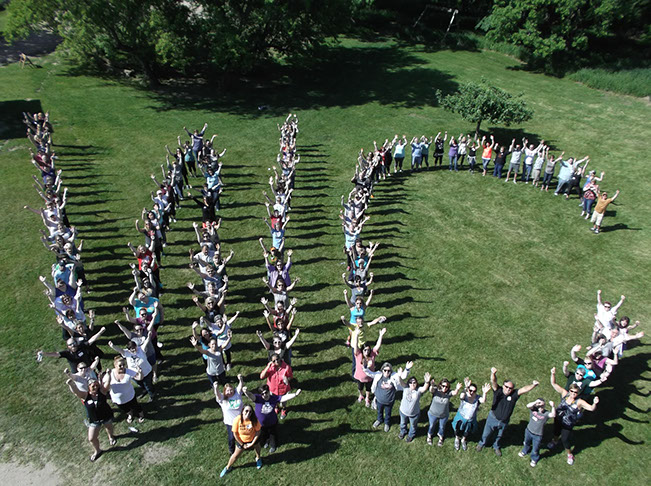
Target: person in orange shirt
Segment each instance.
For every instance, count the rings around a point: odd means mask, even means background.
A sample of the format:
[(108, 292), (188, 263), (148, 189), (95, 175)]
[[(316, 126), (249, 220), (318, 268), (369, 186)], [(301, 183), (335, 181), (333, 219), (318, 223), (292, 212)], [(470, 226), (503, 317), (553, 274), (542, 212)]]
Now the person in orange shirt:
[(239, 416), (234, 419), (232, 427), (232, 431), (236, 442), (236, 448), (229, 460), (227, 465), (221, 472), (220, 477), (223, 477), (232, 470), (232, 466), (243, 451), (253, 449), (256, 456), (256, 466), (259, 470), (262, 466), (262, 461), (260, 455), (261, 448), (259, 441), (261, 430), (261, 426), (255, 414), (253, 409), (250, 405), (246, 405)]

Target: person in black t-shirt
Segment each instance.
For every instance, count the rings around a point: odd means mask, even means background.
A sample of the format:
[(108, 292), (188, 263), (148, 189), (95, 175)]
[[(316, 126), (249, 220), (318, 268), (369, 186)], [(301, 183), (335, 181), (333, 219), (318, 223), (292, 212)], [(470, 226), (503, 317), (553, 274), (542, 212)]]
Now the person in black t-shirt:
[(516, 390), (514, 383), (510, 380), (506, 380), (501, 387), (498, 386), (496, 374), (498, 370), (494, 366), (491, 370), (491, 386), (494, 392), (492, 406), (486, 421), (481, 440), (477, 446), (477, 451), (481, 451), (490, 441), (496, 432), (496, 435), (493, 447), (497, 456), (501, 456), (500, 441), (504, 431), (510, 419), (511, 415), (520, 396), (534, 389), (540, 382), (534, 381), (530, 384)]
[(81, 362), (85, 363), (89, 367), (94, 360), (93, 353), (85, 345), (77, 342), (74, 338), (67, 339), (67, 349), (59, 352), (40, 352), (43, 356), (61, 358), (67, 359), (71, 369), (74, 374), (77, 370), (77, 365)]

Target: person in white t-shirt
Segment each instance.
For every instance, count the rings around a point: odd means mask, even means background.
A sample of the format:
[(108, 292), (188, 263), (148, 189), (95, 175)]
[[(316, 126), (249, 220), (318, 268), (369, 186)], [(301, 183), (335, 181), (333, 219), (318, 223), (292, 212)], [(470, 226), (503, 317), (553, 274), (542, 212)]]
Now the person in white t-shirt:
[(234, 419), (241, 414), (244, 405), (242, 399), (243, 378), (241, 374), (237, 374), (238, 384), (236, 388), (228, 382), (223, 388), (223, 393), (219, 391), (219, 386), (217, 382), (213, 384), (217, 403), (220, 405), (223, 413), (223, 421), (226, 427), (228, 438), (228, 445), (231, 456), (235, 451), (235, 439), (232, 431), (232, 427)]

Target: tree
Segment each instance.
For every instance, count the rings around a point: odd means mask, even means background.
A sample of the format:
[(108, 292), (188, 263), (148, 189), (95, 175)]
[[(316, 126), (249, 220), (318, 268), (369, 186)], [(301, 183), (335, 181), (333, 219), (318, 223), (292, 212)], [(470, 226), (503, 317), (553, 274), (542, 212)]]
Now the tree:
[(44, 27), (52, 30), (63, 38), (63, 51), (79, 65), (115, 68), (131, 68), (143, 73), (154, 84), (157, 80), (162, 67), (183, 71), (188, 64), (187, 47), (190, 41), (188, 24), (189, 8), (182, 2), (169, 0), (11, 0), (8, 9), (9, 15), (6, 35), (10, 40), (23, 37), (31, 31)]
[(572, 60), (588, 57), (597, 44), (618, 35), (630, 37), (639, 37), (648, 29), (649, 5), (648, 0), (495, 0), (490, 14), (477, 25), (487, 32), (487, 36), (490, 40), (518, 45), (523, 51), (524, 59), (531, 67), (544, 69), (549, 72), (562, 72)]
[(457, 93), (445, 95), (438, 89), (436, 93), (440, 106), (447, 110), (460, 114), (463, 119), (476, 124), (476, 133), (478, 137), (481, 124), (484, 120), (493, 123), (508, 125), (522, 123), (529, 120), (533, 117), (533, 110), (527, 107), (520, 94), (516, 97), (501, 89), (487, 84), (483, 78), (481, 84), (471, 82), (461, 85)]

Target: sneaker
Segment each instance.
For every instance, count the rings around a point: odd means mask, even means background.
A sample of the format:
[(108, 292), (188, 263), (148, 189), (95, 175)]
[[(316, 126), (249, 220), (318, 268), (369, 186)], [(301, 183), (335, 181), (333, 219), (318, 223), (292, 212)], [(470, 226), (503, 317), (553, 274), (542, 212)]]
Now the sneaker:
[(432, 438), (429, 434), (427, 437), (427, 444), (431, 446), (432, 444), (433, 446)]
[(269, 453), (274, 453), (277, 449), (275, 445), (269, 448)]
[(547, 445), (547, 449), (554, 449), (556, 447), (557, 443), (558, 442), (551, 440)]
[(261, 469), (262, 467), (262, 462), (261, 458), (258, 458), (256, 461), (256, 467), (257, 469)]
[(400, 432), (400, 433), (398, 437), (400, 440), (404, 439), (404, 438), (406, 435), (406, 433), (404, 432)]
[(228, 467), (224, 467), (220, 474), (220, 478), (224, 477), (230, 470), (229, 471)]
[(573, 465), (574, 463), (574, 458), (573, 454), (568, 454), (567, 457), (567, 464), (569, 465)]
[(463, 451), (467, 451), (467, 441), (464, 437), (461, 442), (461, 446)]
[(530, 465), (532, 468), (536, 466), (537, 464), (537, 462), (533, 460), (531, 460), (530, 463)]
[(386, 424), (384, 426), (384, 432), (389, 432), (390, 428), (390, 425)]
[(483, 446), (480, 444), (479, 443), (476, 447), (476, 451), (479, 452), (481, 452), (483, 450)]
[(439, 437), (439, 439), (437, 445), (438, 447), (442, 447), (443, 445), (444, 440), (443, 437)]
[(502, 455), (501, 449), (497, 448), (498, 449), (494, 449), (496, 456), (501, 457)]
[(519, 457), (523, 458), (527, 456), (527, 454), (522, 451), (521, 450), (518, 454)]
[(601, 233), (599, 232), (601, 231), (597, 228), (598, 229), (595, 229), (594, 233), (597, 234)]
[(229, 364), (226, 365), (226, 370), (227, 372), (231, 370), (231, 365)]
[(457, 437), (455, 437), (454, 446), (454, 448), (457, 452), (460, 448), (460, 439)]
[(369, 398), (366, 398), (365, 401), (365, 405), (368, 409), (371, 405), (371, 402)]
[(360, 403), (364, 400), (364, 397), (361, 395), (359, 396), (357, 401)]
[(285, 419), (287, 415), (287, 412), (284, 408), (281, 412), (280, 417), (280, 419)]
[(372, 424), (372, 428), (374, 429), (377, 429), (381, 423), (379, 420), (377, 420)]
[(517, 184), (516, 180), (513, 180), (513, 184)]
[(558, 196), (560, 194), (558, 192), (554, 192), (554, 196)]
[(406, 438), (406, 442), (409, 443), (411, 443), (413, 441), (413, 437), (409, 436)]

